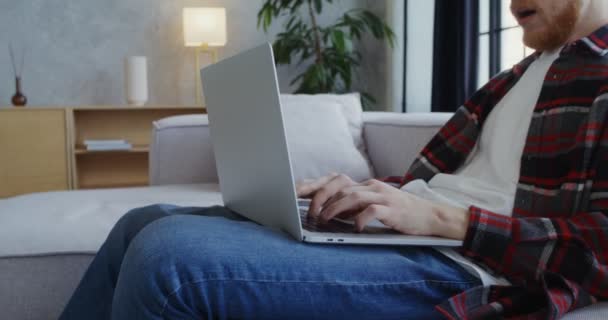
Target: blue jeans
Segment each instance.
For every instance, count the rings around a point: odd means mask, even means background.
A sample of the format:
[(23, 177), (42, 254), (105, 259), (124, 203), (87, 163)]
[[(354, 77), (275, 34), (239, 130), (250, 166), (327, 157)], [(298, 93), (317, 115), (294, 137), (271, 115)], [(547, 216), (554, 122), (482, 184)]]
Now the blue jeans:
[(321, 245), (300, 243), (287, 235), (253, 223), (223, 207), (196, 208), (156, 205), (132, 210), (117, 222), (85, 274), (60, 319), (363, 319), (429, 319), (441, 317), (433, 306), (453, 295), (477, 285), (481, 282), (449, 259), (430, 248), (412, 247)]

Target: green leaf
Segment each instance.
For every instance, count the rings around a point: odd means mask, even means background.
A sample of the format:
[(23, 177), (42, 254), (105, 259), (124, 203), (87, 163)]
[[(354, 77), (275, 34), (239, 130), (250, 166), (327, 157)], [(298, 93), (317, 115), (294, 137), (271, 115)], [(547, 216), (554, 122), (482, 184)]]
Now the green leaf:
[(389, 42), (390, 47), (393, 48), (395, 47), (395, 35), (391, 28), (387, 25), (386, 24), (384, 25), (385, 33), (386, 37)]
[(285, 26), (286, 29), (288, 30), (292, 30), (294, 28), (294, 24), (296, 20), (299, 17), (295, 16), (290, 17), (290, 18)]
[(314, 0), (314, 4), (315, 10), (317, 13), (317, 14), (321, 14), (322, 10), (322, 0)]
[[(282, 0), (285, 2), (285, 6), (284, 9), (289, 8), (290, 14), (295, 14), (302, 5), (304, 0)], [(309, 1), (311, 0), (307, 0)]]
[(264, 30), (266, 33), (268, 29), (272, 22), (272, 13), (269, 9), (267, 12), (266, 10), (266, 14), (264, 18)]
[(338, 52), (343, 53), (346, 51), (346, 44), (344, 32), (338, 29), (335, 29), (331, 34), (331, 36), (332, 42), (334, 46), (338, 51)]
[(267, 16), (272, 13), (272, 6), (270, 2), (271, 1), (266, 1), (262, 8), (258, 13), (257, 18), (258, 18), (257, 22), (257, 26), (258, 30), (262, 25), (265, 33), (266, 32), (268, 27), (266, 23), (267, 19), (268, 20)]
[(345, 88), (349, 91), (352, 85), (352, 73), (351, 66), (347, 63), (345, 62), (341, 64), (337, 64), (336, 66), (338, 69), (340, 75), (344, 82)]
[(360, 92), (362, 106), (363, 108), (363, 110), (367, 111), (372, 110), (376, 103), (376, 99), (370, 94), (366, 92)]
[(304, 74), (305, 73), (302, 73), (300, 74), (290, 81), (290, 85), (292, 85), (292, 86), (303, 78)]

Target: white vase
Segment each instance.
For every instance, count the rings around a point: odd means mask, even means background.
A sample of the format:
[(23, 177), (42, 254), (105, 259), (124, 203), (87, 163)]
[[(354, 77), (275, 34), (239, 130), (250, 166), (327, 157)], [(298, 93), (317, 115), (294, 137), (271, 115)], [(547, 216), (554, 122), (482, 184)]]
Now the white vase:
[(147, 68), (147, 60), (145, 56), (132, 56), (126, 58), (124, 66), (125, 70), (125, 86), (126, 100), (129, 105), (136, 106), (142, 106), (147, 102), (148, 98)]

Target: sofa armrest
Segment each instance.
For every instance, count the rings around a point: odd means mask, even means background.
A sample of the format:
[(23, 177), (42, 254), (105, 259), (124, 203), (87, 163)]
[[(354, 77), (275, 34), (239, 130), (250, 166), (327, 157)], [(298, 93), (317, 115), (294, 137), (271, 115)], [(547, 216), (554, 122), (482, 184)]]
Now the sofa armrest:
[(149, 159), (149, 179), (151, 185), (181, 184), (194, 183), (217, 183), (218, 179), (209, 131), (207, 115), (183, 115), (165, 118), (154, 122), (153, 126)]
[(453, 113), (404, 113), (382, 112), (364, 112), (363, 117), (364, 126), (363, 133), (368, 155), (378, 178), (390, 176), (403, 176), (406, 171), (421, 150), (441, 127), (450, 119)]

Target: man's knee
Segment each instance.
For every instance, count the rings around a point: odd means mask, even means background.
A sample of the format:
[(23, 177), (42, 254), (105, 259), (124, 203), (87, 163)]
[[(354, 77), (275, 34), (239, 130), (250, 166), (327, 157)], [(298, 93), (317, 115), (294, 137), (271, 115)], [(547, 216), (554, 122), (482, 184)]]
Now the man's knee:
[[(168, 230), (163, 230), (163, 224), (168, 220), (172, 220), (179, 217), (165, 217), (160, 219), (156, 219), (145, 225), (133, 238), (125, 256), (125, 263), (128, 259), (130, 264), (134, 265), (137, 269), (150, 271), (154, 268), (160, 267), (160, 264), (167, 260), (167, 255), (171, 253), (170, 247), (174, 247), (170, 242), (175, 241)], [(153, 262), (147, 259), (155, 259)], [(144, 267), (144, 269), (139, 268)]]
[(234, 247), (235, 243), (229, 239), (242, 238), (240, 232), (245, 230), (238, 226), (250, 224), (239, 221), (233, 221), (222, 216), (173, 215), (158, 219), (144, 227), (132, 240), (125, 259), (132, 259), (131, 263), (138, 269), (153, 273), (165, 269), (178, 271), (195, 264), (199, 270), (216, 270), (219, 264), (223, 264), (224, 255), (231, 256), (237, 251), (242, 250), (241, 246)]
[(177, 289), (182, 278), (192, 276), (192, 272), (204, 272), (207, 268), (205, 262), (214, 259), (207, 256), (204, 252), (200, 252), (201, 245), (194, 245), (200, 242), (193, 239), (189, 221), (196, 217), (184, 215), (175, 215), (153, 221), (143, 228), (131, 241), (126, 252), (121, 268), (121, 278), (119, 285), (121, 292), (128, 292), (131, 296), (148, 301), (154, 310), (158, 307), (164, 295)]
[(157, 204), (136, 208), (129, 211), (120, 218), (115, 225), (109, 235), (109, 240), (117, 237), (123, 240), (130, 241), (140, 231), (146, 226), (152, 222), (170, 215), (170, 210), (176, 208), (176, 206), (161, 204)]

